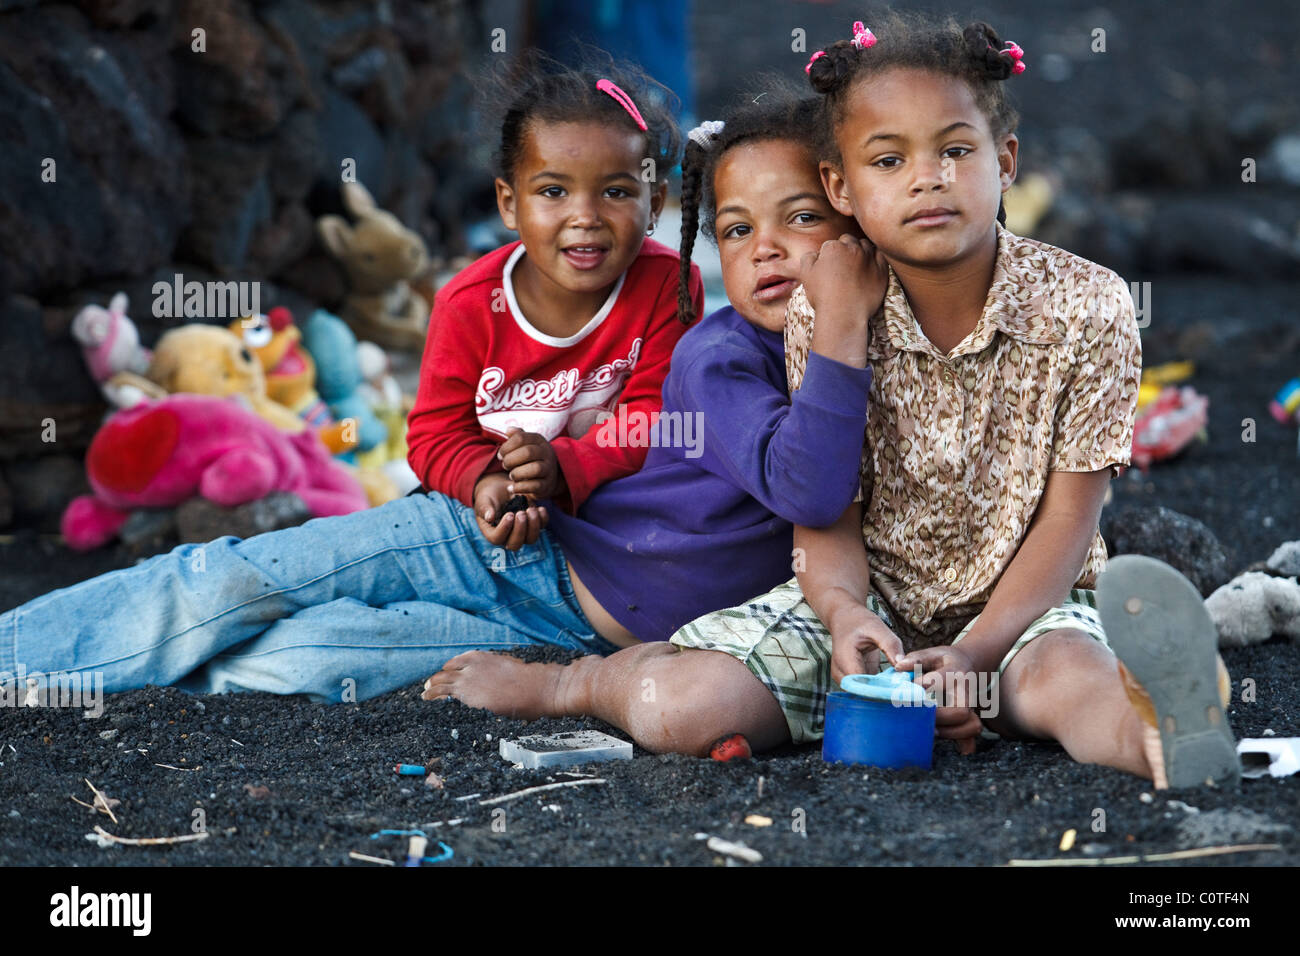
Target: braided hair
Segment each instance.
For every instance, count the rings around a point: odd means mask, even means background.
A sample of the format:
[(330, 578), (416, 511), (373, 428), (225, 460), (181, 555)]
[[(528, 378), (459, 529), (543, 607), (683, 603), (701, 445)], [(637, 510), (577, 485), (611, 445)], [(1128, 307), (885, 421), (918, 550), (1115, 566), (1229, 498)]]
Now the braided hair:
[(731, 114), (719, 130), (707, 123), (692, 132), (687, 141), (682, 165), (680, 265), (678, 289), (678, 318), (685, 324), (690, 324), (696, 317), (689, 289), (691, 258), (697, 234), (702, 231), (715, 244), (716, 198), (713, 185), (714, 174), (721, 158), (730, 149), (744, 142), (787, 140), (805, 144), (818, 123), (821, 105), (816, 97), (798, 97), (784, 89), (770, 89)]
[[(859, 82), (894, 68), (922, 69), (966, 81), (996, 141), (1014, 132), (1020, 117), (1006, 94), (1002, 81), (1024, 68), (1006, 49), (996, 31), (986, 22), (974, 22), (962, 29), (951, 17), (939, 22), (922, 14), (892, 11), (878, 20), (880, 40), (864, 50), (849, 40), (835, 41), (809, 63), (808, 74), (810, 84), (822, 98), (824, 109), (819, 126), (819, 146), (822, 157), (837, 162), (841, 160), (833, 132), (843, 122), (848, 100)], [(1005, 224), (1005, 208), (999, 208), (998, 221)]]

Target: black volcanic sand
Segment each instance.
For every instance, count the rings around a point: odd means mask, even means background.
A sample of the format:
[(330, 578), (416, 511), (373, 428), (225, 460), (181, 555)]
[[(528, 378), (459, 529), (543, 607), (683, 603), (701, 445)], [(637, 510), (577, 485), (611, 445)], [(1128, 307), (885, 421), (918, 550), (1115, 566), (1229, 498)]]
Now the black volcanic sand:
[[(1202, 863), (1297, 864), (1300, 844), (1283, 822), (1300, 819), (1300, 780), (1246, 781), (1239, 792), (1204, 790), (1163, 793), (1144, 803), (1147, 783), (1118, 771), (1073, 763), (1057, 747), (995, 742), (966, 758), (942, 741), (930, 773), (826, 765), (815, 748), (788, 748), (769, 757), (729, 763), (637, 752), (635, 759), (574, 769), (607, 781), (543, 792), (491, 807), (477, 801), (541, 784), (589, 778), (514, 769), (496, 754), (500, 735), (606, 727), (595, 720), (545, 720), (526, 724), (448, 702), (423, 703), (414, 688), (358, 705), (327, 706), (258, 694), (195, 698), (171, 689), (150, 688), (112, 697), (103, 718), (90, 721), (63, 710), (21, 709), (0, 717), (0, 863), (46, 865), (373, 865), (349, 860), (349, 850), (400, 859), (404, 838), (369, 839), (376, 830), (421, 827), (453, 848), (456, 857), (443, 865), (621, 864), (704, 865), (719, 862), (694, 835), (703, 831), (754, 847), (769, 864), (992, 864), (1055, 856), (1062, 832), (1075, 827), (1077, 854), (1124, 855), (1239, 842), (1279, 843), (1281, 851), (1209, 858)], [(1234, 703), (1230, 719), (1239, 734), (1296, 734), (1300, 648), (1272, 643), (1226, 655), (1234, 677), (1250, 674), (1258, 681), (1256, 704)], [(98, 847), (84, 837), (96, 822), (120, 837), (188, 834), (199, 808), (211, 837), (172, 847)], [(444, 788), (432, 791), (417, 777), (397, 777), (395, 762), (435, 762)], [(94, 800), (82, 777), (116, 800), (117, 825), (69, 799)], [(766, 815), (774, 824), (760, 829), (742, 822), (748, 814)], [(1099, 809), (1105, 811), (1105, 832), (1091, 830)], [(1178, 827), (1187, 819), (1203, 829), (1189, 835)], [(192, 773), (158, 766), (197, 767)]]
[[(607, 727), (595, 720), (512, 721), (453, 702), (425, 703), (412, 688), (356, 705), (326, 705), (259, 694), (192, 697), (171, 689), (151, 688), (110, 697), (98, 721), (61, 709), (0, 709), (0, 864), (350, 864), (349, 850), (400, 858), (404, 839), (369, 840), (378, 829), (423, 826), (456, 851), (446, 864), (697, 864), (720, 862), (695, 833), (744, 841), (772, 864), (1002, 864), (1013, 858), (1051, 858), (1065, 829), (1079, 830), (1074, 854), (1125, 855), (1240, 842), (1279, 843), (1281, 851), (1199, 859), (1196, 864), (1300, 864), (1300, 841), (1284, 823), (1300, 819), (1300, 778), (1246, 781), (1238, 792), (1195, 790), (1140, 799), (1150, 785), (1116, 770), (1076, 764), (1054, 745), (994, 742), (963, 758), (945, 741), (937, 745), (932, 773), (826, 766), (815, 746), (729, 763), (637, 752), (634, 760), (576, 769), (599, 774), (607, 783), (564, 788), (489, 807), (477, 801), (539, 784), (583, 778), (514, 769), (497, 756), (500, 736)], [(1270, 421), (1264, 403), (1283, 380), (1300, 371), (1300, 343), (1294, 330), (1295, 285), (1187, 279), (1156, 280), (1152, 326), (1144, 332), (1149, 363), (1179, 357), (1178, 344), (1208, 341), (1194, 384), (1211, 396), (1210, 442), (1144, 476), (1135, 472), (1115, 482), (1116, 502), (1163, 504), (1204, 520), (1227, 546), (1235, 570), (1266, 557), (1281, 541), (1300, 538), (1295, 432)], [(1278, 640), (1224, 654), (1236, 687), (1230, 717), (1237, 736), (1300, 736), (1300, 646)], [(0, 545), (0, 607), (7, 607), (130, 561), (118, 551), (74, 556), (52, 540), (24, 533)], [(190, 833), (199, 808), (211, 837), (171, 848), (99, 847), (84, 838), (96, 822), (119, 836), (150, 837)], [(419, 777), (397, 777), (392, 765), (436, 760), (444, 789), (429, 790)], [(69, 799), (93, 800), (83, 777), (117, 801), (118, 825)], [(1256, 443), (1243, 443), (1241, 420), (1257, 420)], [(774, 825), (761, 829), (742, 822), (752, 812), (772, 818)], [(1255, 702), (1240, 700), (1244, 678), (1255, 681)], [(1105, 832), (1093, 832), (1097, 809), (1105, 810)]]

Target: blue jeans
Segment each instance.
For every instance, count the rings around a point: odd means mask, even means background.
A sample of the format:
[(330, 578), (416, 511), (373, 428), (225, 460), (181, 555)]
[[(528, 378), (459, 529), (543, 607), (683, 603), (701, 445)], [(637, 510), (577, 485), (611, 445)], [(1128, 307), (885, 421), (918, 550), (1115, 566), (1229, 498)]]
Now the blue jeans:
[(261, 691), (284, 694), (304, 693), (331, 702), (362, 700), (423, 680), (460, 652), (552, 645), (588, 654), (610, 654), (619, 648), (596, 634), (577, 603), (562, 552), (548, 531), (536, 543), (513, 552), (491, 546), (478, 529), (471, 509), (436, 492), (413, 495), (352, 515), (313, 519), (300, 526), (241, 539), (229, 535), (203, 544), (186, 544), (136, 565), (57, 590), (0, 615), (0, 681), (11, 680), (21, 664), (27, 674), (100, 673), (105, 693), (171, 683), (192, 692)]

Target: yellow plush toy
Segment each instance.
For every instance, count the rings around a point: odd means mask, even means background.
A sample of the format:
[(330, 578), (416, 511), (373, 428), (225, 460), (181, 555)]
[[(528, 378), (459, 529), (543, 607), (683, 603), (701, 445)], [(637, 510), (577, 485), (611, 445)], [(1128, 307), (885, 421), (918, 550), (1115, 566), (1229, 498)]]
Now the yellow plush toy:
[(298, 415), (268, 397), (264, 373), (257, 359), (234, 333), (219, 326), (196, 323), (178, 327), (165, 333), (155, 347), (153, 357), (143, 377), (127, 372), (118, 373), (109, 380), (112, 385), (136, 385), (150, 397), (162, 397), (167, 394), (180, 392), (237, 398), (264, 420), (284, 431), (295, 434), (308, 427)]
[(276, 307), (266, 315), (254, 315), (235, 320), (228, 327), (257, 359), (264, 372), (268, 397), (273, 401), (291, 410), (310, 426), (315, 427), (324, 444), (335, 456), (358, 446), (357, 429), (344, 422), (336, 422), (315, 388), (316, 366), (311, 356), (300, 344), (301, 334), (293, 323), (291, 313), (283, 307)]

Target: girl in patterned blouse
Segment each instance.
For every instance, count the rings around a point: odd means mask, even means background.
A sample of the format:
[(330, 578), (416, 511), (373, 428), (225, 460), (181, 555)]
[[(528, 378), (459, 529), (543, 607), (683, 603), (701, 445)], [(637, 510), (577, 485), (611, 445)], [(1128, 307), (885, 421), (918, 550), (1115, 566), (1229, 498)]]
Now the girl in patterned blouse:
[[(1015, 179), (1019, 145), (1002, 81), (1023, 71), (1023, 51), (981, 22), (965, 28), (894, 15), (876, 36), (859, 22), (849, 39), (814, 54), (807, 71), (824, 104), (821, 179), (833, 207), (855, 219), (889, 265), (888, 288), (868, 327), (873, 384), (866, 421), (861, 494), (828, 529), (796, 529), (797, 579), (742, 606), (703, 617), (677, 632), (674, 644), (722, 651), (743, 660), (780, 707), (791, 740), (816, 740), (823, 732), (825, 695), (846, 675), (875, 671), (882, 657), (898, 670), (913, 671), (938, 700), (937, 732), (972, 752), (979, 733), (1058, 741), (1075, 760), (1110, 765), (1153, 780), (1158, 788), (1236, 779), (1239, 770), (1226, 716), (1228, 677), (1216, 652), (1216, 633), (1194, 587), (1167, 565), (1128, 555), (1107, 566), (1097, 523), (1113, 468), (1128, 464), (1140, 371), (1140, 342), (1129, 290), (1115, 273), (1062, 250), (1011, 234), (998, 220), (1001, 195)], [(789, 385), (799, 388), (808, 337), (825, 307), (844, 298), (808, 287), (792, 294), (785, 330)]]

